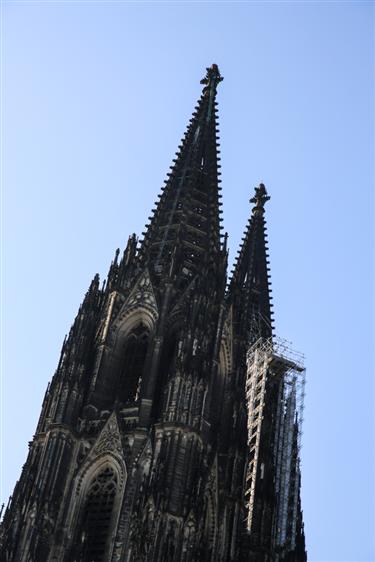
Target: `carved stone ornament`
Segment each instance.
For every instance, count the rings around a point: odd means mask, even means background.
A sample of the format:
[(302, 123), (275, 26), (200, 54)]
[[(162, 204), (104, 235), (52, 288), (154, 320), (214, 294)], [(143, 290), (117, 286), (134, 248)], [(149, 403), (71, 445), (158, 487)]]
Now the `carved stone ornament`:
[(100, 455), (107, 452), (117, 453), (122, 454), (123, 450), (121, 439), (121, 437), (115, 412), (113, 412), (109, 418), (103, 429), (100, 434), (97, 441), (94, 446), (91, 452), (92, 455)]
[(155, 323), (158, 317), (158, 307), (149, 274), (146, 268), (137, 281), (133, 289), (128, 297), (122, 305), (110, 329), (109, 338), (109, 344), (114, 344), (120, 327), (125, 323), (127, 318), (131, 316), (136, 311), (144, 312), (152, 324)]
[(152, 285), (148, 271), (146, 269), (140, 278), (132, 291), (129, 296), (125, 304), (126, 308), (138, 305), (148, 306), (156, 310), (157, 310), (157, 305)]

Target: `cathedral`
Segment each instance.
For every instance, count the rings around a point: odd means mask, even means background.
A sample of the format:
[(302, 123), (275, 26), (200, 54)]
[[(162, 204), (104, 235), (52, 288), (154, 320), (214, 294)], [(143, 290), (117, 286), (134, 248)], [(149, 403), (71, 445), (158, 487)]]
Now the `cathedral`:
[(300, 456), (305, 371), (302, 356), (291, 350), (288, 343), (277, 338), (273, 330), (265, 213), (268, 195), (263, 183), (256, 187), (251, 201), (251, 212), (231, 275), (227, 278), (227, 237), (221, 230), (220, 161), (218, 143), (217, 88), (223, 77), (214, 63), (201, 81), (203, 89), (141, 240), (132, 234), (123, 253), (117, 250), (104, 283), (100, 284), (98, 274), (93, 278), (63, 345), (56, 372), (46, 390), (37, 427), (22, 472), (6, 508), (0, 528), (0, 561), (7, 562), (301, 562), (307, 561), (300, 494), (301, 487)]

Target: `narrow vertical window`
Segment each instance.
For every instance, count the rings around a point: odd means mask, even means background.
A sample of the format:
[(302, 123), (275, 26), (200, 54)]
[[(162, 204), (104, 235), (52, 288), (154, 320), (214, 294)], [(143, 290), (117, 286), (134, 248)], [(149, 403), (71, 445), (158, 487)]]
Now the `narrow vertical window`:
[(110, 467), (105, 467), (94, 479), (90, 485), (87, 496), (83, 517), (83, 551), (82, 562), (105, 562), (108, 558), (108, 540), (111, 527), (111, 521), (113, 513), (113, 507), (117, 489), (117, 478), (114, 470)]
[(143, 324), (139, 324), (127, 337), (125, 343), (123, 355), (119, 394), (120, 400), (125, 403), (136, 399), (142, 379), (143, 369), (146, 357), (148, 344), (149, 334), (148, 330)]

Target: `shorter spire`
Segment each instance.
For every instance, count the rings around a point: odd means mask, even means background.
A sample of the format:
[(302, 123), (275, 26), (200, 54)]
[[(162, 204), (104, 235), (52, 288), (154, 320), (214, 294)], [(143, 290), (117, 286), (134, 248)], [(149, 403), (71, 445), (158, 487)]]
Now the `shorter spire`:
[(255, 190), (255, 194), (249, 201), (254, 204), (252, 214), (244, 234), (229, 287), (229, 298), (233, 302), (238, 324), (253, 339), (260, 336), (267, 337), (272, 336), (271, 303), (268, 270), (268, 256), (266, 230), (264, 211), (265, 203), (270, 199), (265, 186), (262, 182)]

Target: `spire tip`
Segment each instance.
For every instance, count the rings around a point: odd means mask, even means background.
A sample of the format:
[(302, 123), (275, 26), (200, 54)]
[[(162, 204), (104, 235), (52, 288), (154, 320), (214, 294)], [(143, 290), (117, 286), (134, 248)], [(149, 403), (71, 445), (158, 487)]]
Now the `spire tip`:
[(208, 90), (212, 86), (213, 86), (215, 90), (217, 86), (223, 79), (221, 75), (217, 64), (213, 63), (210, 67), (206, 68), (206, 75), (200, 82), (201, 84), (205, 84), (206, 86), (207, 87), (203, 90)]
[(264, 206), (266, 202), (270, 199), (270, 197), (267, 192), (265, 185), (261, 182), (258, 187), (255, 188), (255, 195), (251, 198), (249, 202), (254, 204), (253, 211), (254, 212), (258, 211), (263, 212), (264, 212)]

